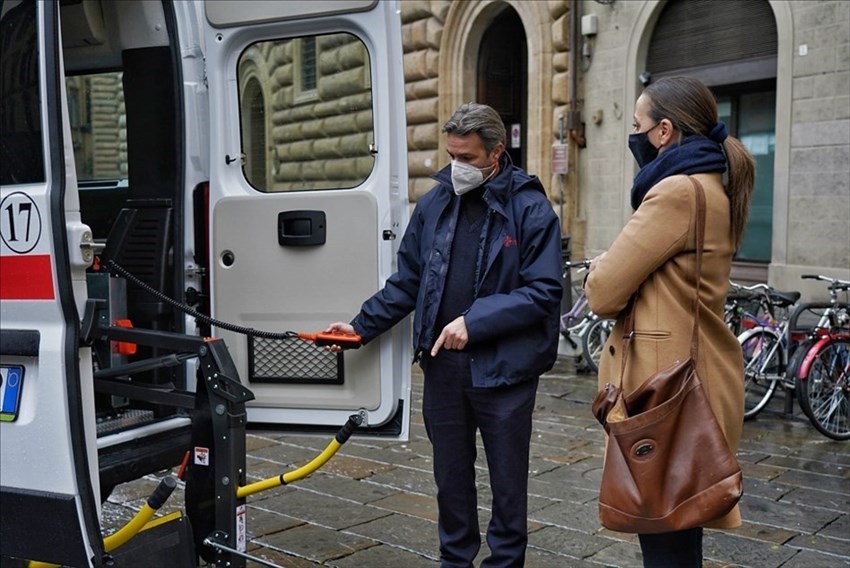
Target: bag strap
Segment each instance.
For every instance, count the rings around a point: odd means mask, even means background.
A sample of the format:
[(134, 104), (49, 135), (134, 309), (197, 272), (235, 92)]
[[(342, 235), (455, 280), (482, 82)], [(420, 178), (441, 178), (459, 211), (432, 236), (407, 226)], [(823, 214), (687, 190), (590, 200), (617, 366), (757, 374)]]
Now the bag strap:
[[(699, 299), (701, 279), (702, 256), (703, 252), (706, 214), (706, 205), (704, 189), (701, 183), (690, 175), (689, 179), (694, 187), (697, 209), (695, 246), (696, 250), (696, 287), (692, 311), (694, 315), (690, 351), (691, 358), (696, 361), (698, 356), (699, 344)], [(623, 345), (622, 346), (623, 352), (619, 382), (619, 388), (621, 388), (631, 343), (634, 333), (635, 307), (637, 292), (630, 297), (626, 310), (626, 317), (624, 323)]]

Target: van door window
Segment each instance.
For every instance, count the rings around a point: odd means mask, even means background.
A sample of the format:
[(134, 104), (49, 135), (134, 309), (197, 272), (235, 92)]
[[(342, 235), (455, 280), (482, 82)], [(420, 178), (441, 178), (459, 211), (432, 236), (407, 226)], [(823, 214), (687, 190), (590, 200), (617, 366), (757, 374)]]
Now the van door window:
[(238, 65), (243, 172), (248, 182), (259, 191), (269, 192), (355, 188), (369, 177), (375, 164), (371, 149), (374, 140), (373, 127), (370, 58), (365, 44), (351, 33), (337, 33), (254, 43), (241, 54)]
[(66, 78), (66, 87), (72, 139), (78, 180), (85, 181), (91, 180), (126, 179), (127, 169), (126, 119), (124, 105), (124, 96), (122, 84), (122, 71), (96, 74), (75, 76)]
[(41, 102), (39, 84), (39, 57), (36, 27), (36, 4), (32, 2), (12, 3), (3, 1), (0, 5), (2, 12), (0, 19), (0, 102), (0, 128), (2, 135), (0, 146), (0, 185), (45, 182), (41, 114)]
[(84, 220), (90, 227), (96, 239), (106, 239), (117, 215), (129, 197), (127, 128), (122, 71), (71, 76), (66, 78), (66, 89), (75, 167), (80, 191), (80, 205)]

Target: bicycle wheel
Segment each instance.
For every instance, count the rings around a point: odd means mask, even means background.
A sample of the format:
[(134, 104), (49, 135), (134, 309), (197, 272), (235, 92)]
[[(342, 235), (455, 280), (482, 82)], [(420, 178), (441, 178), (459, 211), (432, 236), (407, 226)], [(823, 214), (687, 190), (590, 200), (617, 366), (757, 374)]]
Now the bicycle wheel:
[(596, 319), (587, 330), (583, 337), (583, 356), (586, 363), (590, 370), (594, 373), (598, 373), (598, 364), (605, 345), (613, 327), (614, 321), (605, 319)]
[(757, 415), (769, 402), (782, 378), (782, 363), (784, 356), (784, 349), (781, 343), (781, 339), (774, 331), (764, 328), (757, 328), (746, 332), (739, 337), (743, 353), (745, 381), (744, 385), (745, 395), (745, 404), (744, 419), (750, 419)]
[(850, 339), (839, 338), (831, 340), (819, 348), (816, 356), (812, 362), (806, 377), (798, 376), (796, 380), (798, 401), (804, 412), (818, 431), (835, 440), (850, 440)]

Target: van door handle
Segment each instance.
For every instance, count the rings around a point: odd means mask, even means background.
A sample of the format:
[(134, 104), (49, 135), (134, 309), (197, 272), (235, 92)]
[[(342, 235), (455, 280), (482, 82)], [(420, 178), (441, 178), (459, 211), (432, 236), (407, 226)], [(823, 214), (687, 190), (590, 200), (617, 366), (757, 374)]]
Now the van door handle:
[(278, 213), (278, 240), (280, 246), (312, 246), (325, 244), (326, 238), (326, 216), (323, 211), (305, 210), (296, 210), (294, 211), (286, 211)]

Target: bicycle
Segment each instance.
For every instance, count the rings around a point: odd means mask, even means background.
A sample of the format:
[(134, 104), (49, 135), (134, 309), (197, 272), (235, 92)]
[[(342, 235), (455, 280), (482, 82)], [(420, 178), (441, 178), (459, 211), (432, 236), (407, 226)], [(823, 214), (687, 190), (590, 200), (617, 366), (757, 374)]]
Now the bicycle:
[(724, 321), (736, 337), (745, 331), (759, 325), (757, 319), (766, 317), (768, 313), (765, 307), (765, 302), (769, 297), (771, 291), (766, 284), (756, 284), (748, 286), (729, 280), (730, 287), (724, 306)]
[[(570, 310), (561, 315), (560, 322), (560, 330), (563, 338), (562, 347), (558, 349), (560, 354), (576, 358), (592, 373), (598, 373), (598, 362), (601, 355), (602, 349), (613, 326), (613, 321), (601, 319), (590, 311), (587, 299), (582, 288), (576, 287), (573, 294), (576, 298)], [(564, 267), (567, 275), (571, 268), (588, 269), (591, 260), (583, 260), (572, 262), (565, 262)]]
[(753, 418), (767, 405), (780, 385), (787, 390), (794, 390), (793, 381), (786, 380), (786, 371), (789, 352), (793, 350), (793, 343), (787, 333), (788, 319), (783, 317), (780, 321), (775, 316), (781, 311), (787, 313), (787, 309), (800, 299), (800, 292), (781, 292), (765, 284), (756, 284), (749, 287), (739, 286), (739, 293), (742, 290), (752, 295), (744, 296), (746, 302), (756, 302), (752, 311), (741, 309), (735, 313), (737, 325), (746, 330), (738, 335), (744, 362), (745, 420)]
[(587, 330), (583, 338), (583, 355), (586, 362), (594, 373), (598, 373), (598, 365), (606, 343), (614, 327), (614, 321), (609, 319), (604, 319), (596, 317)]
[(803, 304), (796, 309), (789, 321), (789, 331), (795, 329), (798, 321), (802, 315), (820, 308), (824, 309), (817, 326), (808, 332), (808, 339), (803, 342), (789, 365), (789, 376), (795, 383), (798, 403), (815, 428), (824, 435), (836, 440), (850, 440), (850, 309), (847, 302), (838, 302), (838, 292), (850, 290), (850, 282), (819, 275), (803, 275), (802, 278), (829, 282), (830, 300), (828, 304), (818, 303)]

